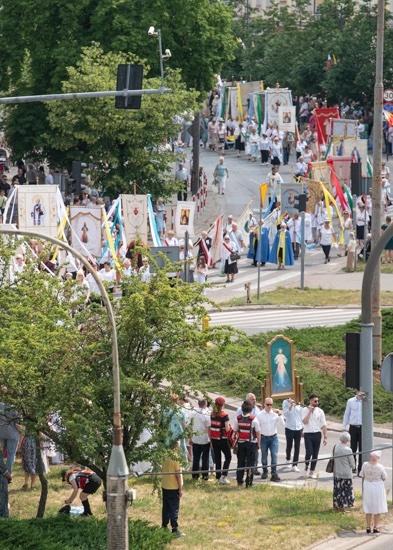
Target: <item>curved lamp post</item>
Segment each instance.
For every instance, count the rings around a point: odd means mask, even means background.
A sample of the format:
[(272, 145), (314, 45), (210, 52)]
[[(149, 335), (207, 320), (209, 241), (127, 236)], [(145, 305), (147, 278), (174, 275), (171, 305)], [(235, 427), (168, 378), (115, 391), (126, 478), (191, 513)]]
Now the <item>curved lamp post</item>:
[(124, 453), (122, 437), (122, 424), (120, 408), (120, 375), (116, 325), (113, 310), (106, 289), (97, 273), (89, 263), (81, 254), (68, 244), (56, 238), (32, 231), (9, 228), (0, 226), (0, 233), (9, 235), (26, 236), (46, 240), (68, 251), (81, 262), (92, 275), (100, 290), (101, 296), (106, 308), (110, 326), (112, 346), (114, 399), (113, 432), (113, 442), (107, 474), (107, 546), (109, 550), (128, 550), (128, 479), (129, 471)]

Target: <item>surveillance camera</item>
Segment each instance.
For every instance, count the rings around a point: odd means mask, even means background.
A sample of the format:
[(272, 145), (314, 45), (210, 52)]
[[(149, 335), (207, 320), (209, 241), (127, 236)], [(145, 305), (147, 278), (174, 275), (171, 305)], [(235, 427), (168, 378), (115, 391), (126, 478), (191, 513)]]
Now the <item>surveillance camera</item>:
[(155, 34), (155, 30), (154, 26), (151, 26), (148, 31), (148, 35), (153, 35)]
[(169, 57), (167, 58), (171, 57), (171, 51), (168, 49), (166, 49), (165, 52), (166, 57)]

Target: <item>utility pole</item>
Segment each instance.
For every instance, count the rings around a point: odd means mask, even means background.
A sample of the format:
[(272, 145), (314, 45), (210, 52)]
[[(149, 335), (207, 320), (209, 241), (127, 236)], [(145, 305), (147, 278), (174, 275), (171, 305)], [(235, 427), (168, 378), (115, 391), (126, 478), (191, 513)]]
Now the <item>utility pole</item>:
[(199, 170), (200, 148), (200, 110), (195, 113), (192, 129), (193, 145), (192, 153), (193, 151), (193, 162), (191, 174), (191, 192), (192, 196), (197, 195), (199, 188)]
[[(380, 235), (381, 217), (381, 202), (382, 198), (381, 181), (382, 151), (383, 101), (383, 62), (384, 40), (384, 20), (385, 0), (378, 0), (377, 30), (376, 67), (374, 94), (374, 116), (373, 139), (373, 170), (372, 193), (372, 207), (371, 248), (375, 247)], [(375, 268), (373, 282), (371, 288), (373, 335), (373, 361), (380, 365), (382, 360), (382, 318), (380, 308), (380, 265), (379, 261)]]

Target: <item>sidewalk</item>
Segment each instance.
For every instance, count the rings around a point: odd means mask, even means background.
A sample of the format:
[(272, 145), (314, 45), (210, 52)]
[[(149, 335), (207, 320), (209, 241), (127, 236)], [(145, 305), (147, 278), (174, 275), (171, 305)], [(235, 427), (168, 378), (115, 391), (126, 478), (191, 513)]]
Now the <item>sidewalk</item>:
[(350, 550), (356, 548), (361, 547), (367, 550), (387, 550), (393, 547), (393, 524), (388, 524), (381, 527), (381, 534), (367, 534), (365, 530), (359, 531), (343, 531), (336, 536), (331, 536), (308, 547), (304, 550)]
[[(213, 403), (217, 397), (220, 396), (224, 397), (225, 401), (225, 408), (234, 411), (241, 407), (243, 400), (238, 398), (231, 398), (219, 393), (208, 392), (209, 397)], [(392, 439), (392, 428), (387, 426), (383, 425), (374, 424), (374, 436), (388, 439)], [(327, 426), (329, 431), (336, 432), (342, 432), (342, 424), (335, 419), (327, 418)]]

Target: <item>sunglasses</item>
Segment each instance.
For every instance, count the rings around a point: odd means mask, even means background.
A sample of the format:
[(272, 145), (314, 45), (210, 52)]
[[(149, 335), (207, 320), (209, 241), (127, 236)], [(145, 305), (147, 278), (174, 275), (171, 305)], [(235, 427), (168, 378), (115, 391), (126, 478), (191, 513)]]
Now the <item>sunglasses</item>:
[(273, 404), (264, 404), (269, 407), (273, 406)]

